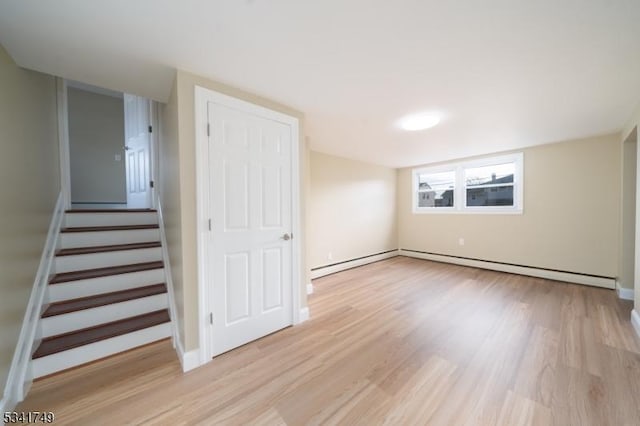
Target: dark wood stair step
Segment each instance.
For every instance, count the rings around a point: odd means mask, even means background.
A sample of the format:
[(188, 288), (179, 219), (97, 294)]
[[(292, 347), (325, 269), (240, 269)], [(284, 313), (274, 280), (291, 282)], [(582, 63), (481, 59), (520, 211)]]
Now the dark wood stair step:
[(66, 210), (66, 213), (76, 214), (77, 213), (154, 213), (158, 211), (154, 209), (74, 209), (70, 210)]
[(107, 305), (141, 298), (166, 293), (167, 291), (165, 283), (161, 283), (147, 286), (108, 293), (107, 293), (53, 303), (52, 302), (42, 315), (43, 318), (64, 314)]
[(161, 242), (158, 241), (154, 242), (137, 243), (101, 246), (86, 247), (62, 249), (56, 252), (56, 256), (63, 256), (87, 254), (108, 252), (141, 249), (161, 247)]
[(107, 226), (101, 226), (79, 227), (72, 227), (62, 228), (60, 232), (63, 233), (93, 232), (109, 231), (132, 230), (159, 229), (159, 224), (148, 224), (146, 225), (129, 225)]
[(133, 264), (84, 270), (55, 274), (49, 279), (49, 284), (56, 284), (64, 282), (74, 281), (123, 274), (127, 273), (144, 271), (163, 268), (164, 266), (163, 261), (156, 261), (152, 262), (148, 262)]
[(40, 345), (31, 358), (35, 359), (64, 351), (100, 341), (165, 323), (170, 321), (168, 309), (157, 311), (124, 319), (72, 332), (50, 337), (43, 339)]

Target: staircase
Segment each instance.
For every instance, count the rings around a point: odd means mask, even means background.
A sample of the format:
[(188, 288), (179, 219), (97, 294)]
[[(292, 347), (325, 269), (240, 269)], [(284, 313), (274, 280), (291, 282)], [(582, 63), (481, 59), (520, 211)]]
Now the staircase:
[(139, 208), (139, 210), (72, 210), (66, 212), (50, 277), (38, 329), (39, 342), (32, 356), (31, 367), (32, 377), (37, 378), (172, 336), (157, 211)]

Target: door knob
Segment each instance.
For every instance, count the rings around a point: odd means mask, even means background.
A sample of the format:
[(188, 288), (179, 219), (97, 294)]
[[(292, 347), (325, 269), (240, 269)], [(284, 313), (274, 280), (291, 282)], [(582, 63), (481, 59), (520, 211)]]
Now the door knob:
[(286, 241), (290, 240), (291, 238), (291, 236), (287, 233), (285, 233), (281, 238)]
[(126, 151), (130, 149), (130, 147), (126, 146), (124, 146), (124, 150), (126, 150)]

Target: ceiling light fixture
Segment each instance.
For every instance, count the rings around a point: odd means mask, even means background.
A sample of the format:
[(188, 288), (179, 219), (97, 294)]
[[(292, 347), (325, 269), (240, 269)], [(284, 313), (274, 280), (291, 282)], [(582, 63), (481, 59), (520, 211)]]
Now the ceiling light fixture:
[(415, 131), (424, 130), (436, 126), (440, 121), (440, 117), (436, 115), (432, 114), (423, 113), (421, 114), (416, 114), (407, 116), (403, 118), (399, 121), (399, 125), (403, 130), (410, 131)]

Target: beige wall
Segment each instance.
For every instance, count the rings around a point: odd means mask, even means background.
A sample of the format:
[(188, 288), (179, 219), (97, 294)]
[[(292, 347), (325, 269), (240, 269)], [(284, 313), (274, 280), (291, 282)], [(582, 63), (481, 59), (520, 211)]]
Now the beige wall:
[[(412, 214), (411, 168), (401, 169), (398, 177), (399, 242), (400, 248), (543, 268), (611, 277), (617, 277), (619, 243), (621, 146), (618, 134), (539, 146), (522, 150), (524, 154), (524, 213), (519, 215), (425, 214)], [(457, 244), (460, 237), (465, 239), (464, 247)]]
[(369, 164), (311, 151), (310, 161), (309, 218), (310, 222), (309, 233), (310, 267), (314, 268), (379, 253), (397, 248), (396, 205), (396, 169)]
[[(176, 82), (171, 94), (169, 104), (164, 107), (163, 116), (164, 122), (162, 151), (163, 160), (161, 171), (161, 200), (167, 222), (170, 254), (172, 272), (181, 325), (183, 347), (186, 351), (197, 349), (199, 340), (198, 317), (197, 250), (196, 227), (196, 156), (195, 133), (195, 100), (194, 95), (196, 85), (207, 88), (278, 111), (299, 118), (301, 135), (300, 164), (305, 167), (306, 144), (302, 143), (303, 116), (300, 112), (274, 102), (202, 77), (178, 70), (176, 78)], [(306, 306), (306, 289), (307, 277), (301, 284), (302, 303)], [(306, 256), (303, 256), (301, 268), (307, 272)], [(306, 184), (304, 178), (306, 171), (302, 170), (302, 189)], [(305, 235), (300, 235), (302, 247), (305, 247)], [(302, 213), (303, 217), (302, 230), (305, 226), (303, 209)]]
[(54, 77), (21, 69), (16, 66), (4, 49), (0, 45), (0, 140), (3, 148), (0, 157), (0, 198), (2, 202), (2, 213), (0, 217), (0, 385), (3, 389), (7, 375), (44, 245), (51, 217), (60, 188), (56, 108), (56, 89)]
[[(124, 150), (124, 112), (123, 99), (69, 87), (68, 92), (68, 103), (71, 189), (71, 201), (78, 203), (126, 203), (126, 184)], [(120, 155), (120, 161), (115, 160), (116, 153)]]

